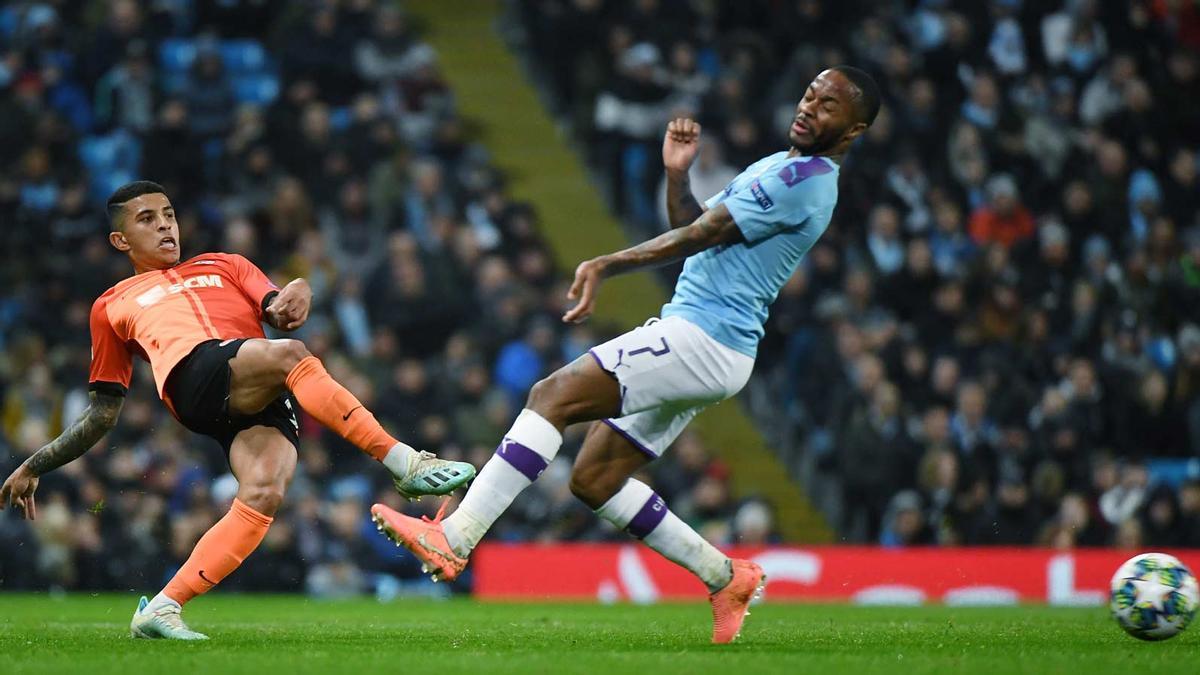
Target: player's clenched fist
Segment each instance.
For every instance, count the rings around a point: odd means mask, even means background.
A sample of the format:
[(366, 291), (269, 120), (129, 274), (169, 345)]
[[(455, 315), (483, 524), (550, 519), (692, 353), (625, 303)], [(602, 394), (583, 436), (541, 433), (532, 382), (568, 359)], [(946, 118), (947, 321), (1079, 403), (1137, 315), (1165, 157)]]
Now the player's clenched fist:
[(696, 158), (698, 151), (701, 128), (700, 124), (690, 119), (678, 118), (668, 124), (663, 146), (663, 160), (666, 170), (686, 172)]
[(302, 279), (295, 279), (282, 289), (266, 310), (268, 323), (278, 329), (289, 331), (299, 328), (306, 322), (311, 305), (312, 291), (306, 280)]

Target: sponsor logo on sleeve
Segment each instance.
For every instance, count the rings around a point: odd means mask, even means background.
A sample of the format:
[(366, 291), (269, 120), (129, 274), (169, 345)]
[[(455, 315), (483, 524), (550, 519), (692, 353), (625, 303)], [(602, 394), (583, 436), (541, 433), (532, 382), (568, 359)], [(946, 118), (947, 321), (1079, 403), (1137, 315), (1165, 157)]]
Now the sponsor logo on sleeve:
[(798, 161), (792, 162), (783, 167), (776, 175), (790, 188), (811, 177), (828, 173), (832, 170), (826, 162), (814, 159), (809, 161)]
[(770, 210), (774, 205), (773, 201), (759, 181), (755, 181), (750, 188), (750, 192), (763, 210), (766, 211)]

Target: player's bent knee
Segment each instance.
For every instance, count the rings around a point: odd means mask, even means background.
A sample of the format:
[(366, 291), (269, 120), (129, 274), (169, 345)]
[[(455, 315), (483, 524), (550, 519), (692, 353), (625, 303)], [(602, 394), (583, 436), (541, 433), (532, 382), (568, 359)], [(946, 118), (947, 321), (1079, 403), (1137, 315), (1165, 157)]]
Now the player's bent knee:
[(281, 370), (288, 373), (301, 361), (311, 355), (304, 343), (294, 339), (272, 341), (273, 356)]
[(552, 401), (554, 397), (554, 392), (558, 385), (554, 380), (556, 373), (552, 374), (536, 382), (531, 389), (527, 399), (527, 404), (532, 405), (539, 403), (547, 403)]
[(572, 472), (569, 483), (569, 487), (573, 495), (593, 509), (599, 508), (618, 492), (628, 476), (618, 476), (600, 467), (577, 464)]
[(597, 492), (592, 484), (588, 482), (577, 473), (573, 473), (570, 480), (569, 486), (573, 495), (580, 500), (593, 508), (599, 508), (593, 505), (597, 500)]
[(283, 484), (264, 484), (258, 485), (245, 486), (239, 494), (239, 499), (250, 508), (266, 516), (272, 516), (276, 513), (283, 501), (286, 488)]
[(537, 382), (531, 389), (527, 400), (526, 407), (537, 412), (553, 423), (557, 418), (561, 417), (564, 406), (563, 395), (566, 391), (564, 385), (564, 377), (556, 372)]
[(586, 502), (590, 493), (588, 484), (579, 471), (573, 471), (570, 477), (569, 488), (572, 494), (576, 497)]
[(575, 423), (590, 421), (620, 414), (621, 402), (620, 388), (611, 375), (600, 369), (590, 357), (585, 356), (538, 381), (531, 389), (525, 407), (536, 412), (560, 429)]

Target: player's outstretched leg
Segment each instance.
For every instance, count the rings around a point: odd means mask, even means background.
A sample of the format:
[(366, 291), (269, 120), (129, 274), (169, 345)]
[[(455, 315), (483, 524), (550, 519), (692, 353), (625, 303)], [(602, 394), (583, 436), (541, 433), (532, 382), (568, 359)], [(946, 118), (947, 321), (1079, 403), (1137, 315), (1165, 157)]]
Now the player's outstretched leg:
[(428, 452), (419, 452), (390, 436), (357, 398), (331, 377), (318, 358), (312, 355), (299, 340), (246, 340), (230, 363), (231, 374), (229, 406), (232, 413), (253, 414), (272, 402), (286, 389), (291, 391), (303, 409), (323, 424), (384, 465), (392, 475), (396, 490), (405, 498), (416, 499), (424, 495), (445, 495), (464, 485), (475, 476), (475, 468), (469, 463), (443, 460)]
[(619, 385), (586, 354), (535, 385), (522, 411), (492, 457), (482, 469), (457, 510), (443, 521), (440, 512), (433, 520), (408, 517), (378, 503), (371, 510), (378, 528), (394, 541), (412, 551), (436, 579), (452, 580), (462, 571), (471, 552), (494, 522), (508, 507), (520, 492), (532, 484), (556, 455), (562, 443), (562, 430), (570, 424), (618, 413), (621, 405)]
[[(648, 486), (629, 476), (650, 460), (648, 455), (634, 447), (630, 440), (605, 423), (593, 425), (576, 462), (571, 479), (572, 492), (596, 511), (598, 515), (642, 541), (652, 549), (696, 575), (708, 588), (713, 617), (713, 644), (729, 643), (738, 636), (752, 600), (761, 595), (767, 579), (761, 567), (752, 561), (731, 559), (722, 553), (668, 509), (663, 499)], [(649, 411), (640, 415), (653, 416), (659, 411)]]
[(257, 426), (239, 432), (232, 443), (229, 458), (231, 470), (238, 480), (239, 489), (229, 512), (201, 537), (187, 560), (162, 591), (149, 601), (143, 597), (131, 622), (131, 635), (138, 638), (159, 638), (189, 640), (207, 639), (206, 635), (190, 630), (181, 618), (182, 606), (195, 597), (209, 591), (236, 569), (264, 538), (295, 471), (297, 456), (296, 449), (277, 429)]

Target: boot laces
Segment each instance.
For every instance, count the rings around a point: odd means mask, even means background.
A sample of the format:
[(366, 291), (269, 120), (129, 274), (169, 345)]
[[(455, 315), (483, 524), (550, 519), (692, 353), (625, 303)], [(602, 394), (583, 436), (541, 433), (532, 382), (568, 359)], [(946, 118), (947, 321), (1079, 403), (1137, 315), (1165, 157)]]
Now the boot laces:
[(432, 519), (426, 515), (422, 515), (421, 518), (424, 522), (435, 524), (440, 523), (442, 520), (450, 499), (446, 498), (441, 503), (435, 515)]

